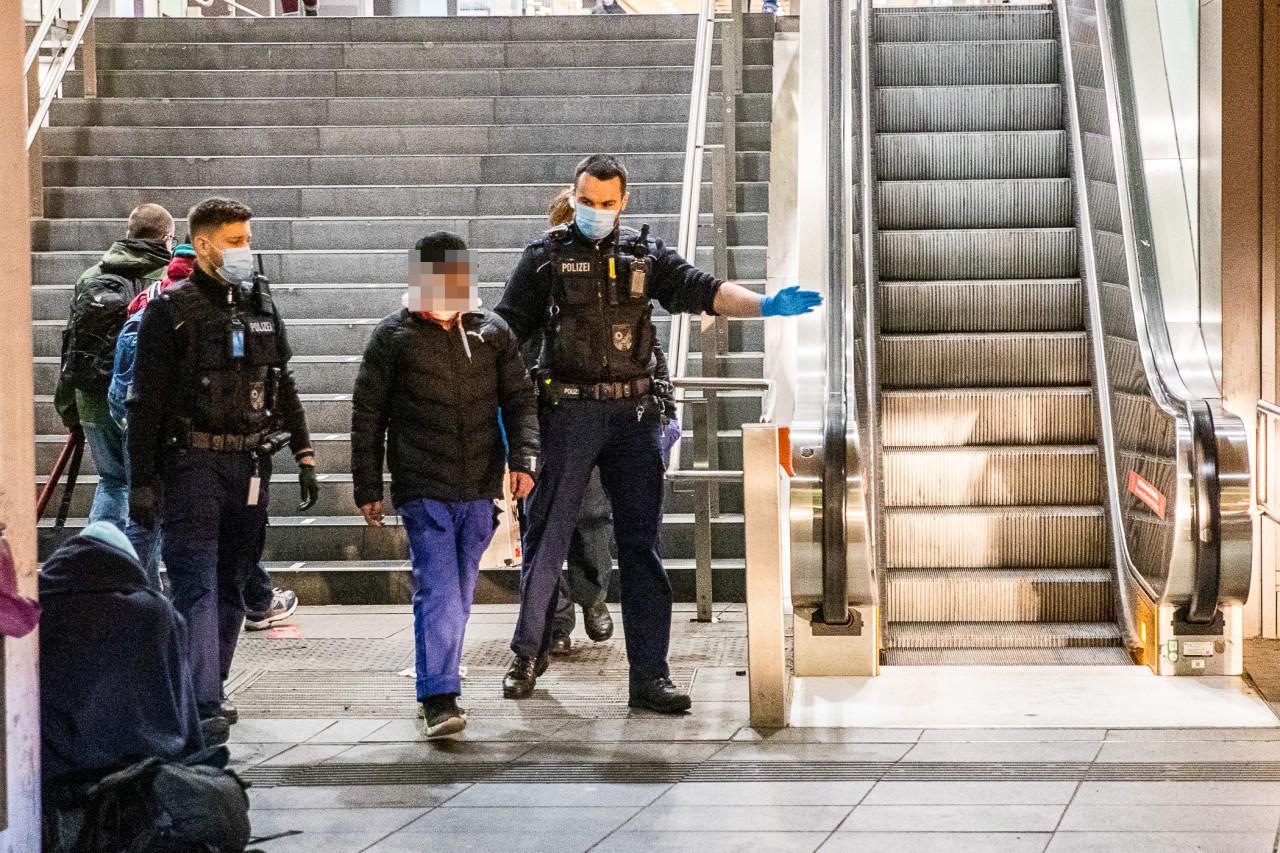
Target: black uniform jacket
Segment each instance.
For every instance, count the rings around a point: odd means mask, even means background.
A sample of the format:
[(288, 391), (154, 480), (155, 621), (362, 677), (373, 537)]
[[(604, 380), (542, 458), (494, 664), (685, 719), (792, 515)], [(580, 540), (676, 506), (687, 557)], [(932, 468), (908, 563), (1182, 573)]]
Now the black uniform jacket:
[[(156, 486), (156, 472), (163, 466), (161, 454), (172, 431), (174, 417), (190, 417), (192, 413), (183, 411), (183, 401), (190, 398), (190, 389), (180, 387), (183, 359), (194, 357), (186, 328), (175, 315), (171, 298), (178, 288), (196, 288), (215, 305), (226, 305), (228, 285), (207, 274), (197, 264), (189, 281), (178, 284), (147, 305), (139, 328), (135, 369), (134, 398), (130, 400), (127, 441), (131, 467), (131, 484), (134, 488)], [(310, 447), (310, 436), (294, 378), (287, 365), (292, 356), (279, 310), (272, 306), (279, 362), (283, 367), (276, 392), (276, 411), (281, 427), (291, 433), (290, 446), (295, 453)], [(237, 299), (253, 299), (247, 289), (237, 288), (233, 292)]]
[(464, 313), (448, 327), (404, 309), (385, 318), (376, 329), (364, 353), (354, 389), (351, 446), (353, 482), (357, 506), (382, 500), (384, 455), (391, 474), (392, 502), (398, 507), (413, 500), (466, 501), (501, 498), (504, 468), (536, 476), (539, 448), (536, 396), (512, 332), (499, 315), (483, 310)]
[[(522, 344), (545, 325), (555, 278), (548, 238), (543, 237), (528, 246), (507, 282), (502, 299), (495, 310), (510, 326)], [(698, 269), (660, 240), (650, 237), (648, 254), (653, 265), (648, 284), (650, 296), (670, 313), (714, 313), (714, 302), (722, 281)], [(569, 224), (569, 230), (578, 246), (598, 251), (602, 259), (612, 255), (618, 230), (597, 243), (581, 235), (574, 224)], [(624, 247), (628, 239), (637, 237), (636, 232), (624, 229)]]

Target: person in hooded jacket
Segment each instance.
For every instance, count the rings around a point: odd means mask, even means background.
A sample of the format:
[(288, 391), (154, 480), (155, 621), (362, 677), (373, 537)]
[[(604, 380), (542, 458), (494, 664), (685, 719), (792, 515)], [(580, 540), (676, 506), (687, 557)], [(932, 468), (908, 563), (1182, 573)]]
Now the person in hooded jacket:
[(163, 595), (150, 586), (132, 545), (114, 525), (99, 521), (58, 548), (43, 565), (38, 580), (42, 612), (39, 633), (42, 759), (42, 781), (47, 792), (96, 779), (150, 757), (177, 760), (199, 751), (206, 741), (225, 742), (229, 731), (225, 723), (202, 733), (189, 664), (189, 642), (186, 622)]
[(460, 668), (464, 636), (482, 556), (495, 532), (505, 470), (512, 495), (521, 500), (533, 490), (539, 455), (536, 395), (511, 330), (497, 314), (478, 308), (476, 271), (462, 238), (446, 231), (424, 236), (409, 253), (409, 288), (405, 308), (385, 318), (374, 332), (364, 354), (354, 389), (351, 446), (354, 498), (371, 527), (383, 526), (384, 460), (391, 473), (391, 498), (408, 536), (412, 563), (417, 692), (428, 737), (442, 737), (463, 731), (467, 721), (456, 700), (461, 691)]
[(174, 231), (174, 218), (164, 207), (146, 203), (134, 209), (129, 216), (126, 238), (113, 243), (98, 263), (81, 274), (73, 292), (62, 369), (55, 393), (55, 406), (67, 430), (82, 429), (99, 478), (88, 522), (109, 521), (125, 532), (129, 511), (129, 482), (124, 435), (109, 412), (108, 395), (117, 338), (129, 315), (128, 303), (163, 278), (171, 259)]

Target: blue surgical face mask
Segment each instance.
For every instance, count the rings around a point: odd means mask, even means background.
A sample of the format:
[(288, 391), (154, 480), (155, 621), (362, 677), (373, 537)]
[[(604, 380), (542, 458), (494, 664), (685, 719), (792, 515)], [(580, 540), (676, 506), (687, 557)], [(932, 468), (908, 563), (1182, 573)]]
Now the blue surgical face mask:
[(575, 222), (578, 229), (586, 238), (593, 240), (600, 240), (612, 233), (616, 226), (617, 212), (613, 211), (596, 209), (581, 203), (575, 203)]
[(250, 247), (231, 247), (222, 250), (222, 265), (217, 271), (218, 275), (226, 281), (235, 284), (253, 281), (253, 261)]

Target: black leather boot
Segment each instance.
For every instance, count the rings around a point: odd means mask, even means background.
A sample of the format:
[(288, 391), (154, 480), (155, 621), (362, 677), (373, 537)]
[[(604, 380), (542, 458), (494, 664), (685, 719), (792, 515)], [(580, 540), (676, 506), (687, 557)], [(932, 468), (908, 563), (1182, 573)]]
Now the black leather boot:
[(583, 609), (584, 625), (586, 632), (591, 640), (595, 642), (602, 642), (611, 638), (614, 628), (613, 621), (606, 603), (599, 602)]
[(522, 699), (529, 698), (535, 689), (537, 677), (541, 674), (538, 670), (539, 662), (546, 656), (541, 656), (537, 659), (527, 657), (516, 654), (503, 680), (503, 692), (504, 698), (513, 699)]
[(629, 707), (667, 714), (674, 714), (686, 712), (691, 708), (691, 697), (677, 689), (668, 677), (659, 677), (648, 679), (631, 681)]

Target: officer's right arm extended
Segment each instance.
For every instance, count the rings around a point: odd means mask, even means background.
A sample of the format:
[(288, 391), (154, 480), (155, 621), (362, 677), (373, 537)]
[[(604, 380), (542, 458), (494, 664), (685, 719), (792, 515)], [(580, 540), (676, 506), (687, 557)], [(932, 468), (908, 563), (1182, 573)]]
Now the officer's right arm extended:
[(385, 322), (378, 327), (366, 348), (358, 373), (353, 395), (351, 442), (351, 461), (355, 501), (370, 525), (382, 526), (383, 477), (386, 437), (389, 420), (391, 382), (394, 366), (393, 338), (394, 328)]
[(655, 242), (650, 254), (654, 259), (654, 272), (649, 294), (671, 313), (705, 313), (730, 317), (791, 316), (808, 312), (821, 303), (820, 294), (792, 287), (772, 296), (764, 297), (732, 281), (722, 281), (698, 269), (659, 240)]

